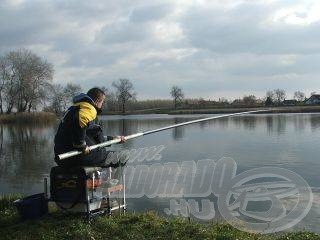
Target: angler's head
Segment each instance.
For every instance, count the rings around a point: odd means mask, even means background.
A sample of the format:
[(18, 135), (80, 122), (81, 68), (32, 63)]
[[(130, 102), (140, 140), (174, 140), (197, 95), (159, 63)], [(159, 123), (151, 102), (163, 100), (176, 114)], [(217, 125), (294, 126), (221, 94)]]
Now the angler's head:
[(102, 89), (95, 87), (93, 88), (91, 88), (87, 93), (88, 96), (93, 100), (98, 113), (98, 114), (102, 112), (102, 108), (106, 97), (105, 93)]

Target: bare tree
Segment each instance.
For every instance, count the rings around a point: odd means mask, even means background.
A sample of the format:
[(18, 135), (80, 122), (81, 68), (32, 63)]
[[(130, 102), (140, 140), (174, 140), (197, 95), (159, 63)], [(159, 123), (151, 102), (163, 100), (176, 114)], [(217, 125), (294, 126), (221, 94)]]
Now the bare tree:
[(78, 84), (69, 83), (64, 87), (63, 91), (63, 95), (65, 99), (66, 105), (68, 105), (72, 103), (73, 99), (73, 97), (81, 93), (82, 89), (80, 85)]
[(183, 92), (181, 88), (177, 86), (172, 86), (170, 93), (173, 99), (174, 105), (175, 110), (177, 107), (178, 102), (181, 102), (184, 97), (184, 96)]
[(274, 90), (275, 98), (278, 104), (285, 100), (286, 96), (286, 94), (284, 90), (282, 89), (276, 89)]
[(304, 93), (300, 91), (296, 91), (295, 93), (294, 91), (294, 99), (295, 99), (300, 102), (304, 101), (306, 96), (305, 95)]
[(17, 84), (18, 100), (16, 104), (17, 110), (21, 112), (26, 111), (26, 109), (30, 110), (33, 104), (35, 105), (39, 103), (43, 97), (45, 97), (49, 82), (52, 78), (53, 72), (52, 66), (45, 61), (42, 61), (39, 57), (27, 50), (22, 50), (10, 53), (15, 56), (15, 68), (17, 68), (17, 72), (19, 77), (17, 79)]
[(64, 89), (62, 85), (58, 84), (54, 84), (52, 87), (52, 90), (50, 98), (51, 101), (50, 110), (57, 114), (61, 114), (66, 108), (66, 103), (64, 95)]
[(222, 97), (218, 99), (218, 103), (221, 104), (225, 105), (229, 104), (229, 102), (227, 98), (223, 97)]
[[(48, 90), (51, 84), (51, 81), (53, 77), (53, 66), (45, 61), (34, 55), (30, 58), (31, 63), (29, 73), (28, 73), (30, 77), (27, 79), (30, 84), (27, 84), (29, 88), (24, 97), (25, 104), (29, 105), (28, 106), (28, 111), (29, 113), (31, 108), (36, 108), (36, 106), (43, 102), (47, 97)], [(26, 109), (25, 107), (21, 110), (25, 111)]]
[[(1, 91), (1, 98), (2, 104), (3, 106), (5, 102), (6, 108), (6, 113), (11, 113), (12, 110), (16, 101), (17, 92), (16, 89), (16, 76), (17, 74), (15, 68), (11, 65), (13, 65), (14, 59), (12, 55), (8, 54), (2, 57), (1, 58), (1, 86), (2, 84)], [(3, 108), (2, 111), (3, 113)]]
[(6, 73), (7, 75), (6, 64), (4, 57), (0, 58), (0, 113), (2, 114), (4, 112), (3, 109), (3, 96), (5, 88), (5, 83), (6, 85), (7, 78)]
[(275, 95), (274, 91), (269, 90), (268, 92), (267, 90), (266, 97), (267, 98), (268, 98), (273, 101), (275, 101)]
[(245, 105), (253, 105), (257, 103), (257, 99), (256, 96), (252, 95), (248, 95), (250, 96), (244, 96), (242, 100)]
[(269, 96), (267, 96), (265, 102), (265, 106), (272, 106), (273, 105), (273, 101), (271, 97)]
[(106, 97), (106, 101), (105, 110), (110, 111), (116, 111), (117, 107), (117, 97), (115, 93), (110, 91), (108, 91)]
[(116, 91), (115, 94), (117, 99), (120, 104), (122, 109), (122, 113), (125, 113), (126, 108), (126, 104), (131, 100), (136, 100), (136, 92), (134, 92), (134, 88), (132, 83), (127, 79), (119, 79), (118, 81), (114, 81), (112, 84)]
[(50, 95), (51, 103), (50, 110), (56, 113), (56, 114), (60, 114), (66, 111), (68, 106), (72, 103), (72, 99), (73, 97), (81, 92), (81, 88), (80, 85), (69, 83), (64, 87), (62, 85), (58, 84), (53, 85), (51, 89), (51, 97)]
[(46, 96), (46, 92), (53, 76), (53, 66), (40, 58), (27, 49), (21, 49), (23, 50), (12, 51), (1, 58), (1, 77), (4, 84), (3, 92), (7, 108), (7, 113), (11, 112), (14, 106), (16, 107), (17, 111), (22, 112), (28, 110), (29, 112), (32, 107), (36, 107)]

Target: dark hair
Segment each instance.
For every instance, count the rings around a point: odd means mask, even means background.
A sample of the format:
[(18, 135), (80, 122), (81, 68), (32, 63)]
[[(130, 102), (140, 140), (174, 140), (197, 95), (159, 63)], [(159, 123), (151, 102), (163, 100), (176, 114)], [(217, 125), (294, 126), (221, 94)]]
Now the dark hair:
[(87, 93), (88, 96), (94, 101), (98, 100), (99, 99), (106, 94), (105, 93), (102, 89), (95, 87), (93, 88), (91, 88)]

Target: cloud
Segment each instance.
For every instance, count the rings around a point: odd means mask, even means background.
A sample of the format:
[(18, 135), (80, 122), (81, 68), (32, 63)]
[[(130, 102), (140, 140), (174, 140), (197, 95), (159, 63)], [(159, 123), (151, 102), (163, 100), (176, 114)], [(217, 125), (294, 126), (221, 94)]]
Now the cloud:
[(169, 15), (172, 8), (174, 8), (175, 7), (170, 4), (169, 4), (161, 3), (163, 4), (159, 4), (142, 6), (133, 9), (133, 10), (130, 16), (130, 21), (133, 22), (141, 22), (158, 21)]
[(120, 78), (127, 78), (132, 80), (140, 98), (169, 97), (169, 88), (173, 85), (180, 85), (185, 91), (187, 97), (220, 97), (224, 94), (229, 94), (225, 97), (233, 98), (252, 93), (261, 96), (269, 89), (280, 87), (290, 91), (319, 88), (317, 81), (319, 74), (318, 66), (320, 51), (319, 33), (320, 15), (320, 4), (314, 0), (286, 0), (282, 1), (266, 0), (251, 1), (247, 0), (234, 0), (218, 1), (214, 0), (172, 1), (163, 1), (157, 0), (150, 2), (140, 0), (132, 2), (127, 0), (110, 1), (49, 0), (45, 1), (35, 0), (0, 1), (0, 54), (19, 48), (27, 48), (55, 65), (54, 81), (61, 83), (71, 82), (80, 83), (85, 90), (94, 85), (111, 87), (111, 82)]
[(151, 34), (151, 30), (149, 25), (144, 23), (134, 24), (128, 21), (120, 21), (112, 25), (108, 25), (103, 28), (97, 37), (97, 40), (103, 42), (101, 43), (110, 44), (116, 44), (130, 42), (136, 42), (141, 41), (139, 42), (146, 40)]
[(208, 8), (203, 6), (191, 9), (187, 12), (183, 21), (184, 30), (192, 45), (202, 49), (206, 49), (213, 52), (229, 54), (242, 53), (271, 54), (285, 54), (312, 53), (320, 50), (320, 44), (318, 40), (320, 32), (315, 30), (319, 28), (319, 21), (305, 26), (288, 24), (285, 22), (274, 21), (273, 17), (278, 6), (262, 4), (253, 2), (240, 5), (230, 9), (212, 8)]

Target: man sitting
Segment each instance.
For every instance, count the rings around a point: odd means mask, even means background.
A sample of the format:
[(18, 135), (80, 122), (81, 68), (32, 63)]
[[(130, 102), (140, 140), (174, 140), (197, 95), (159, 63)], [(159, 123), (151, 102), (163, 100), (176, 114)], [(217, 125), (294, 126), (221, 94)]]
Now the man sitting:
[[(63, 167), (84, 166), (101, 166), (106, 165), (105, 161), (109, 152), (104, 148), (97, 149), (91, 152), (89, 146), (117, 138), (121, 138), (121, 142), (124, 142), (124, 136), (115, 136), (117, 137), (108, 136), (106, 140), (103, 135), (102, 129), (99, 125), (95, 123), (97, 119), (97, 114), (100, 114), (106, 97), (104, 91), (98, 88), (92, 88), (86, 94), (82, 93), (74, 97), (73, 102), (74, 103), (67, 111), (61, 121), (54, 139), (54, 146), (55, 160), (58, 165)], [(62, 160), (57, 159), (57, 155), (74, 150), (78, 150), (83, 152), (83, 154)]]

